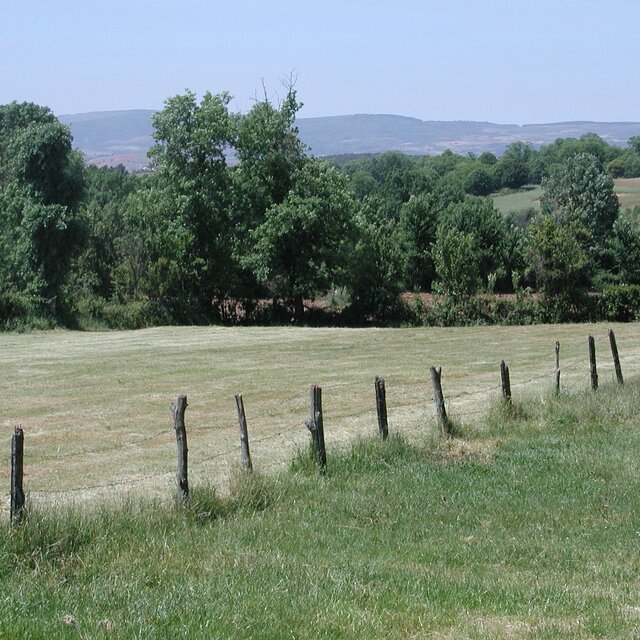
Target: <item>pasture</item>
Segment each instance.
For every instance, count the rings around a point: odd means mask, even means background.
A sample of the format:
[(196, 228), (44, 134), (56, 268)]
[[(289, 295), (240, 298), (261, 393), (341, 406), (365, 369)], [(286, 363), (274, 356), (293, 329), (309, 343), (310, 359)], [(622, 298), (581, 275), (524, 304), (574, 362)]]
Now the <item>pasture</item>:
[[(224, 491), (239, 456), (239, 439), (233, 394), (243, 393), (254, 465), (259, 470), (270, 472), (287, 465), (296, 451), (307, 446), (308, 385), (322, 385), (328, 450), (375, 431), (374, 376), (379, 375), (386, 379), (390, 430), (419, 442), (436, 431), (428, 366), (443, 366), (443, 387), (450, 415), (464, 423), (476, 418), (499, 393), (499, 361), (504, 358), (510, 367), (514, 394), (545, 392), (551, 384), (554, 340), (561, 340), (562, 383), (568, 390), (588, 387), (587, 334), (596, 336), (601, 377), (605, 380), (613, 376), (605, 325), (553, 326), (398, 329), (225, 328), (215, 327), (158, 328), (131, 332), (82, 333), (61, 331), (26, 334), (0, 334), (0, 428), (8, 455), (11, 430), (20, 425), (25, 431), (25, 486), (35, 503), (101, 501), (131, 491), (169, 498), (173, 490), (176, 452), (170, 405), (180, 393), (188, 395), (187, 424), (192, 482), (209, 482)], [(640, 332), (635, 324), (615, 326), (624, 370), (640, 373)], [(8, 469), (3, 469), (0, 479), (8, 488)]]
[[(26, 484), (34, 489), (26, 520), (14, 529), (0, 525), (0, 638), (260, 638), (377, 639), (398, 638), (479, 639), (630, 638), (640, 633), (640, 581), (638, 572), (640, 413), (640, 329), (633, 324), (615, 326), (626, 384), (615, 386), (604, 325), (377, 330), (171, 328), (108, 334), (50, 333), (2, 336), (2, 427), (7, 447), (12, 426), (20, 421), (26, 433)], [(122, 498), (123, 489), (168, 497), (175, 460), (168, 404), (182, 391), (190, 396), (187, 415), (193, 471), (191, 504), (186, 508), (164, 500)], [(329, 459), (327, 476), (319, 476), (304, 455), (293, 450), (305, 443), (307, 383), (323, 384)], [(224, 501), (206, 485), (228, 479), (228, 468), (239, 455), (232, 393), (245, 393), (256, 475), (234, 477)], [(441, 364), (449, 411), (459, 426), (459, 437), (445, 443), (437, 439), (428, 378), (428, 365)], [(391, 432), (403, 434), (383, 442), (374, 436), (373, 375), (386, 376)], [(503, 357), (510, 363), (514, 409), (506, 411), (499, 400), (498, 362)], [(596, 336), (601, 388), (595, 393), (588, 391), (587, 334)], [(551, 395), (553, 341), (561, 340), (562, 394)], [(96, 489), (69, 490), (107, 482), (123, 482), (102, 491), (114, 502), (100, 508)], [(141, 482), (141, 474), (164, 472)], [(73, 509), (67, 498), (81, 500)]]
[[(510, 212), (519, 212), (531, 209), (538, 211), (540, 208), (540, 199), (542, 192), (542, 188), (538, 186), (534, 188), (521, 189), (513, 192), (494, 194), (492, 197), (494, 206), (504, 215)], [(631, 178), (629, 179), (618, 179), (614, 180), (614, 191), (619, 200), (621, 211), (633, 208), (640, 205), (640, 178)]]

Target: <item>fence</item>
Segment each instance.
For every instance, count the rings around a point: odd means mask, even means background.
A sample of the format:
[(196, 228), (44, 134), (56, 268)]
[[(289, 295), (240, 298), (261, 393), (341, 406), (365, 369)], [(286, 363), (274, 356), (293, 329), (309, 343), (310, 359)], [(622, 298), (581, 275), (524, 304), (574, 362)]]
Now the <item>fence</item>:
[[(219, 430), (213, 425), (189, 430), (185, 416), (188, 398), (181, 395), (171, 409), (174, 425), (125, 443), (82, 452), (59, 450), (54, 454), (38, 456), (32, 463), (29, 455), (28, 432), (16, 427), (11, 442), (11, 462), (10, 493), (5, 495), (3, 500), (12, 520), (19, 519), (24, 503), (23, 477), (30, 465), (52, 460), (63, 465), (69, 460), (84, 456), (88, 459), (121, 450), (140, 448), (144, 444), (153, 443), (163, 448), (165, 462), (160, 469), (129, 475), (125, 478), (55, 490), (26, 488), (32, 499), (46, 501), (47, 497), (85, 493), (95, 495), (101, 491), (110, 492), (117, 488), (139, 486), (159, 481), (163, 492), (176, 480), (180, 496), (186, 501), (189, 491), (188, 474), (195, 469), (200, 476), (206, 476), (209, 463), (224, 461), (227, 471), (239, 461), (245, 469), (250, 470), (254, 463), (250, 451), (268, 450), (268, 458), (260, 457), (259, 470), (267, 473), (282, 465), (290, 454), (292, 446), (281, 446), (286, 442), (295, 447), (304, 447), (311, 440), (319, 468), (323, 472), (327, 465), (322, 390), (326, 390), (325, 399), (338, 388), (343, 390), (371, 384), (370, 409), (364, 412), (356, 406), (347, 411), (327, 413), (328, 432), (333, 442), (346, 441), (358, 434), (351, 421), (362, 422), (369, 433), (373, 432), (372, 425), (377, 424), (380, 437), (386, 439), (390, 431), (397, 430), (407, 436), (405, 429), (399, 426), (398, 412), (417, 411), (420, 417), (417, 432), (424, 433), (432, 417), (428, 417), (428, 399), (424, 393), (408, 402), (387, 402), (387, 387), (383, 378), (377, 377), (372, 381), (327, 384), (323, 386), (312, 385), (309, 391), (309, 417), (304, 423), (302, 414), (296, 423), (274, 432), (249, 440), (249, 427), (242, 395), (236, 395), (237, 433), (235, 446), (219, 448), (209, 444), (201, 448), (198, 438), (202, 433)], [(549, 359), (550, 365), (553, 355), (553, 368), (534, 376), (512, 382), (510, 367), (504, 360), (496, 364), (496, 385), (446, 394), (448, 370), (437, 367), (430, 368), (434, 411), (442, 437), (450, 437), (450, 419), (448, 411), (458, 420), (473, 418), (486, 410), (486, 402), (500, 393), (507, 404), (524, 388), (545, 382), (558, 394), (562, 388), (571, 392), (588, 377), (591, 389), (598, 390), (598, 379), (595, 340), (588, 336), (588, 359), (581, 357), (563, 364), (560, 357), (560, 343), (556, 342)], [(622, 369), (614, 332), (610, 329), (608, 334), (612, 365), (608, 368), (613, 372), (618, 383), (623, 384)], [(581, 370), (585, 372), (585, 377), (577, 376), (568, 384), (562, 382), (567, 372)], [(211, 484), (222, 490), (228, 480), (221, 473)], [(280, 400), (281, 405), (300, 404), (301, 395)], [(199, 453), (189, 467), (187, 437), (191, 447)], [(341, 424), (341, 435), (333, 429), (334, 424)], [(176, 444), (178, 452), (177, 473), (175, 464)], [(214, 452), (202, 454), (208, 448)]]

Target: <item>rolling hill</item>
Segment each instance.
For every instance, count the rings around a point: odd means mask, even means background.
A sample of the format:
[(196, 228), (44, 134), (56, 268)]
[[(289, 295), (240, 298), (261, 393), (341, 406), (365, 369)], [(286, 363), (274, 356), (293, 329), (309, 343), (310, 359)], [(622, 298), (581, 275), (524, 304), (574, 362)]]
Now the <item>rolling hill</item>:
[[(571, 122), (522, 125), (467, 121), (425, 121), (404, 116), (359, 114), (353, 115), (307, 118), (299, 118), (297, 122), (302, 139), (316, 156), (368, 153), (379, 153), (390, 150), (397, 150), (413, 155), (438, 154), (448, 149), (458, 153), (502, 152), (506, 146), (515, 141), (529, 142), (535, 146), (552, 143), (556, 138), (579, 137), (587, 133), (595, 133), (612, 145), (625, 146), (630, 136), (640, 135), (640, 122)], [(60, 121), (69, 125), (74, 138), (74, 145), (84, 153), (87, 161), (100, 165), (113, 165), (122, 164), (130, 170), (141, 170), (148, 165), (147, 152), (153, 142), (151, 118), (154, 112), (150, 110), (97, 112), (59, 116)]]

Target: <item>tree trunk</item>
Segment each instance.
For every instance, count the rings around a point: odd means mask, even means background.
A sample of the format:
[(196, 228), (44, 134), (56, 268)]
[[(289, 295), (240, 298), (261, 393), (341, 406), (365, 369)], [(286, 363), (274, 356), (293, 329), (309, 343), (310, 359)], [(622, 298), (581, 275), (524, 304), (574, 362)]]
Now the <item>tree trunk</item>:
[(302, 295), (296, 295), (294, 299), (294, 315), (296, 323), (301, 323), (304, 318), (304, 308), (303, 299)]

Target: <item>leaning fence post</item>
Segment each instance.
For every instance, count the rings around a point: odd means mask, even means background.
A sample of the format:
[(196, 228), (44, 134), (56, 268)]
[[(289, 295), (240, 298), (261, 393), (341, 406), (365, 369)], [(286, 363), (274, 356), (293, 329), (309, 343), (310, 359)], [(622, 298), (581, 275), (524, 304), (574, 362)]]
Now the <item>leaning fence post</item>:
[(323, 425), (322, 400), (322, 388), (316, 385), (310, 385), (310, 419), (305, 423), (311, 434), (312, 443), (318, 467), (321, 473), (325, 473), (327, 464)]
[(379, 430), (379, 433), (383, 440), (388, 439), (388, 423), (386, 399), (386, 392), (384, 379), (376, 376), (375, 381), (376, 404)]
[(242, 466), (248, 471), (252, 471), (252, 463), (250, 454), (249, 445), (247, 426), (243, 401), (241, 393), (235, 396), (240, 432)]
[(556, 340), (555, 345), (555, 364), (554, 368), (555, 388), (555, 394), (559, 396), (560, 390), (560, 342)]
[(620, 361), (614, 331), (609, 328), (608, 333), (612, 355), (613, 357), (615, 370), (617, 383), (621, 385), (625, 384), (624, 383), (621, 368)]
[(442, 368), (429, 367), (434, 391), (434, 401), (441, 433), (442, 436), (449, 437), (451, 434), (449, 422), (447, 418), (444, 397), (442, 392), (441, 377)]
[(591, 388), (594, 392), (598, 387), (598, 377), (596, 363), (595, 341), (592, 335), (588, 337), (589, 351), (590, 372), (591, 384)]
[(25, 497), (23, 489), (23, 478), (24, 438), (24, 434), (21, 428), (16, 427), (12, 436), (11, 453), (11, 481), (10, 504), (10, 522), (17, 523), (21, 518), (25, 502)]
[(177, 403), (170, 405), (174, 420), (174, 427), (176, 435), (177, 447), (178, 453), (176, 478), (179, 495), (183, 502), (187, 501), (189, 493), (188, 480), (187, 461), (188, 452), (186, 430), (184, 417), (187, 406), (187, 397), (182, 395), (177, 398)]
[(511, 393), (510, 380), (509, 369), (504, 360), (502, 360), (500, 364), (500, 368), (502, 389), (503, 397), (506, 403), (510, 404), (512, 398)]

